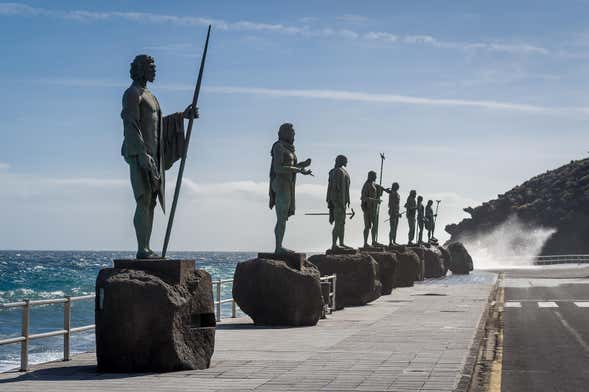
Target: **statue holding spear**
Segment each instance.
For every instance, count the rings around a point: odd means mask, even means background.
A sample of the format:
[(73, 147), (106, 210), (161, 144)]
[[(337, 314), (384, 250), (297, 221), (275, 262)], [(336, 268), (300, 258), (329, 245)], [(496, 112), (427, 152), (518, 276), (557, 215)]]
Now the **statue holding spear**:
[[(121, 152), (130, 169), (130, 176), (136, 207), (133, 221), (138, 245), (136, 259), (146, 259), (161, 258), (150, 248), (150, 240), (152, 231), (155, 207), (158, 202), (165, 213), (165, 170), (169, 170), (177, 160), (181, 161), (170, 218), (168, 224), (162, 257), (165, 257), (175, 211), (193, 123), (198, 116), (197, 104), (211, 26), (209, 28), (192, 103), (183, 111), (163, 117), (159, 102), (146, 83), (153, 83), (156, 75), (156, 66), (153, 57), (143, 54), (136, 56), (131, 64), (130, 75), (133, 82), (123, 95), (121, 116), (124, 128), (124, 139)], [(184, 119), (188, 119), (188, 128), (185, 137), (184, 132)]]

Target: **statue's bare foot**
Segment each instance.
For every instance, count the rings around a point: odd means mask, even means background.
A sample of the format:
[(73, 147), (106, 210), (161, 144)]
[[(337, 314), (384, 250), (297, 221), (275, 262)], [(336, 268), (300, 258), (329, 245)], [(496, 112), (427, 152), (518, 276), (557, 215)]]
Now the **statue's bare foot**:
[(335, 251), (340, 250), (343, 248), (340, 244), (339, 247), (337, 244), (333, 244), (331, 248), (331, 249)]
[(296, 253), (293, 251), (283, 247), (278, 247), (280, 248), (276, 248), (275, 253), (276, 254), (289, 254)]
[(383, 247), (386, 245), (376, 242), (378, 241), (374, 241), (372, 244), (373, 247)]
[(353, 248), (342, 243), (338, 246), (344, 249), (353, 249)]
[(147, 250), (140, 251), (137, 253), (136, 258), (139, 259), (156, 259), (161, 258), (160, 256), (153, 251), (149, 249), (145, 249)]

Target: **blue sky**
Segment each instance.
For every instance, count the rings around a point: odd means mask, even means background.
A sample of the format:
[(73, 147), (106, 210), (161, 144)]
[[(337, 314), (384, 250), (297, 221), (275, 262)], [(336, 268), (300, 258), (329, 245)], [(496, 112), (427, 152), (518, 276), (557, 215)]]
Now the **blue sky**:
[[(128, 64), (138, 52), (154, 55), (159, 71), (152, 88), (167, 113), (183, 109), (190, 100), (207, 24), (214, 24), (200, 104), (201, 115), (194, 132), (172, 245), (173, 249), (260, 250), (272, 248), (274, 215), (267, 207), (267, 178), (270, 148), (281, 122), (295, 123), (299, 159), (311, 157), (316, 177), (300, 179), (298, 212), (287, 228), (286, 246), (306, 251), (328, 247), (330, 225), (319, 218), (303, 217), (303, 211), (323, 209), (326, 178), (336, 154), (348, 154), (356, 210), (358, 193), (368, 170), (379, 168), (378, 152), (386, 153), (384, 181), (400, 181), (402, 198), (413, 188), (426, 198), (442, 199), (439, 229), (464, 217), (460, 209), (489, 199), (536, 174), (587, 155), (589, 32), (586, 22), (589, 12), (589, 1), (450, 2), (348, 1), (281, 2), (195, 1), (32, 1), (15, 3), (0, 2), (0, 70), (3, 141), (0, 145), (0, 217), (0, 248), (55, 249), (133, 249), (134, 243), (131, 221), (133, 201), (128, 180), (128, 168), (120, 156), (122, 125), (119, 117), (121, 94), (129, 83)], [(358, 246), (361, 235), (361, 218), (348, 224), (348, 242)], [(158, 214), (153, 246), (158, 248), (166, 217)], [(399, 233), (404, 239), (405, 223)]]

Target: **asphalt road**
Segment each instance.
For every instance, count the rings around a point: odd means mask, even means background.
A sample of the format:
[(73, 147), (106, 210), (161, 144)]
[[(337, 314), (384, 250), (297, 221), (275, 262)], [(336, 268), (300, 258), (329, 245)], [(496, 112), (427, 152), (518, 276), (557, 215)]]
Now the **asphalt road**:
[(580, 268), (542, 267), (541, 269), (504, 271), (505, 303), (503, 337), (503, 353), (501, 386), (502, 391), (589, 391), (589, 267)]

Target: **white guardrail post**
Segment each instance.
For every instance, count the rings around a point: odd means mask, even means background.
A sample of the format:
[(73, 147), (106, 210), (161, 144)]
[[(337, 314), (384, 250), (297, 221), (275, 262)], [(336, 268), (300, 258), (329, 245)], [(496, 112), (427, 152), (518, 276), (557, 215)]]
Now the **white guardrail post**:
[(337, 276), (335, 273), (333, 276), (333, 294), (332, 303), (333, 311), (337, 310), (336, 309), (336, 288)]
[(220, 322), (221, 320), (221, 279), (220, 279), (216, 282), (217, 286), (216, 292), (217, 294), (217, 300), (216, 304), (217, 314), (217, 320), (215, 321)]
[(21, 334), (24, 339), (21, 343), (20, 368), (20, 371), (28, 371), (28, 344), (30, 313), (30, 300), (24, 300), (25, 304), (22, 308), (22, 315)]
[(64, 348), (63, 361), (70, 361), (70, 348), (71, 326), (71, 306), (72, 302), (70, 296), (67, 296), (64, 305), (64, 324), (63, 328), (65, 332), (64, 335)]

